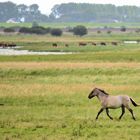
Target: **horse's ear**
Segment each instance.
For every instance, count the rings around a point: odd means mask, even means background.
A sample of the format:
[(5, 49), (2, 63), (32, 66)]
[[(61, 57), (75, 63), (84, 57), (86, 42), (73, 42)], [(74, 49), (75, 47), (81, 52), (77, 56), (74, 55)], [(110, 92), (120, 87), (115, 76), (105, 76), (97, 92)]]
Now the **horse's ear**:
[(98, 90), (100, 89), (96, 87), (92, 90)]

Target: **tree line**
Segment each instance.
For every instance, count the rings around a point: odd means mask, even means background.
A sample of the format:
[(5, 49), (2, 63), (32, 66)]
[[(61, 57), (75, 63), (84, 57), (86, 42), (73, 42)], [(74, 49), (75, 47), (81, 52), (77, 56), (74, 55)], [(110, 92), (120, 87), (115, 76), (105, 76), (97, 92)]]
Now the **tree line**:
[(0, 2), (0, 22), (5, 22), (11, 19), (17, 22), (31, 22), (35, 21), (42, 22), (47, 22), (49, 19), (50, 18), (46, 15), (42, 14), (40, 10), (39, 11), (39, 6), (37, 4), (33, 4), (29, 6), (23, 4), (17, 5), (15, 3), (11, 2)]
[(52, 10), (52, 16), (57, 17), (56, 21), (60, 21), (71, 22), (69, 21), (78, 22), (139, 22), (140, 20), (140, 7), (132, 6), (117, 6), (110, 4), (89, 4), (83, 3), (79, 4), (75, 3), (71, 3), (67, 4), (55, 5)]
[(35, 21), (40, 22), (139, 22), (140, 20), (140, 7), (132, 6), (117, 6), (109, 4), (103, 5), (105, 4), (97, 4), (77, 3), (72, 3), (56, 5), (52, 8), (50, 15), (46, 15), (41, 13), (37, 4), (33, 4), (29, 6), (28, 6), (24, 4), (16, 5), (15, 3), (9, 2), (0, 2), (0, 22), (5, 22), (9, 20), (9, 19), (13, 19), (17, 21), (31, 22)]

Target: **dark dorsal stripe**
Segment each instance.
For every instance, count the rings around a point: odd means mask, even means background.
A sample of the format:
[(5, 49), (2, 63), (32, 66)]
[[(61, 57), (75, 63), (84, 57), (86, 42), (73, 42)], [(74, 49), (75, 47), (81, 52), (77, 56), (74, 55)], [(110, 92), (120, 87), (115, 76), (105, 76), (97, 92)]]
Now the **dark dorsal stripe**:
[(101, 89), (97, 89), (99, 90), (105, 94), (106, 95), (110, 95), (108, 93)]

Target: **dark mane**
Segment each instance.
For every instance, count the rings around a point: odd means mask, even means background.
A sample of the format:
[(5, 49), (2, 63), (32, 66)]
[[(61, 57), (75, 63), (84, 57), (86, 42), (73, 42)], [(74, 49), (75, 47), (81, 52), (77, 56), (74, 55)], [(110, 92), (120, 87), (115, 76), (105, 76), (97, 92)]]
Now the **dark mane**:
[(97, 89), (99, 90), (105, 94), (106, 95), (110, 95), (108, 93), (101, 89)]

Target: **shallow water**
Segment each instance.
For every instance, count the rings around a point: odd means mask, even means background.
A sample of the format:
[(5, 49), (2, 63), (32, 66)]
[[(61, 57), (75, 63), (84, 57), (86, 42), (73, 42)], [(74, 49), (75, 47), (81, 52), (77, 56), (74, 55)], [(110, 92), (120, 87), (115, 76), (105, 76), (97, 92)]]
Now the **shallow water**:
[(133, 41), (124, 41), (125, 44), (137, 44), (138, 42), (139, 41), (135, 41), (131, 40)]
[(72, 54), (72, 52), (37, 52), (25, 50), (16, 50), (9, 48), (0, 48), (0, 55), (59, 55), (68, 54)]

